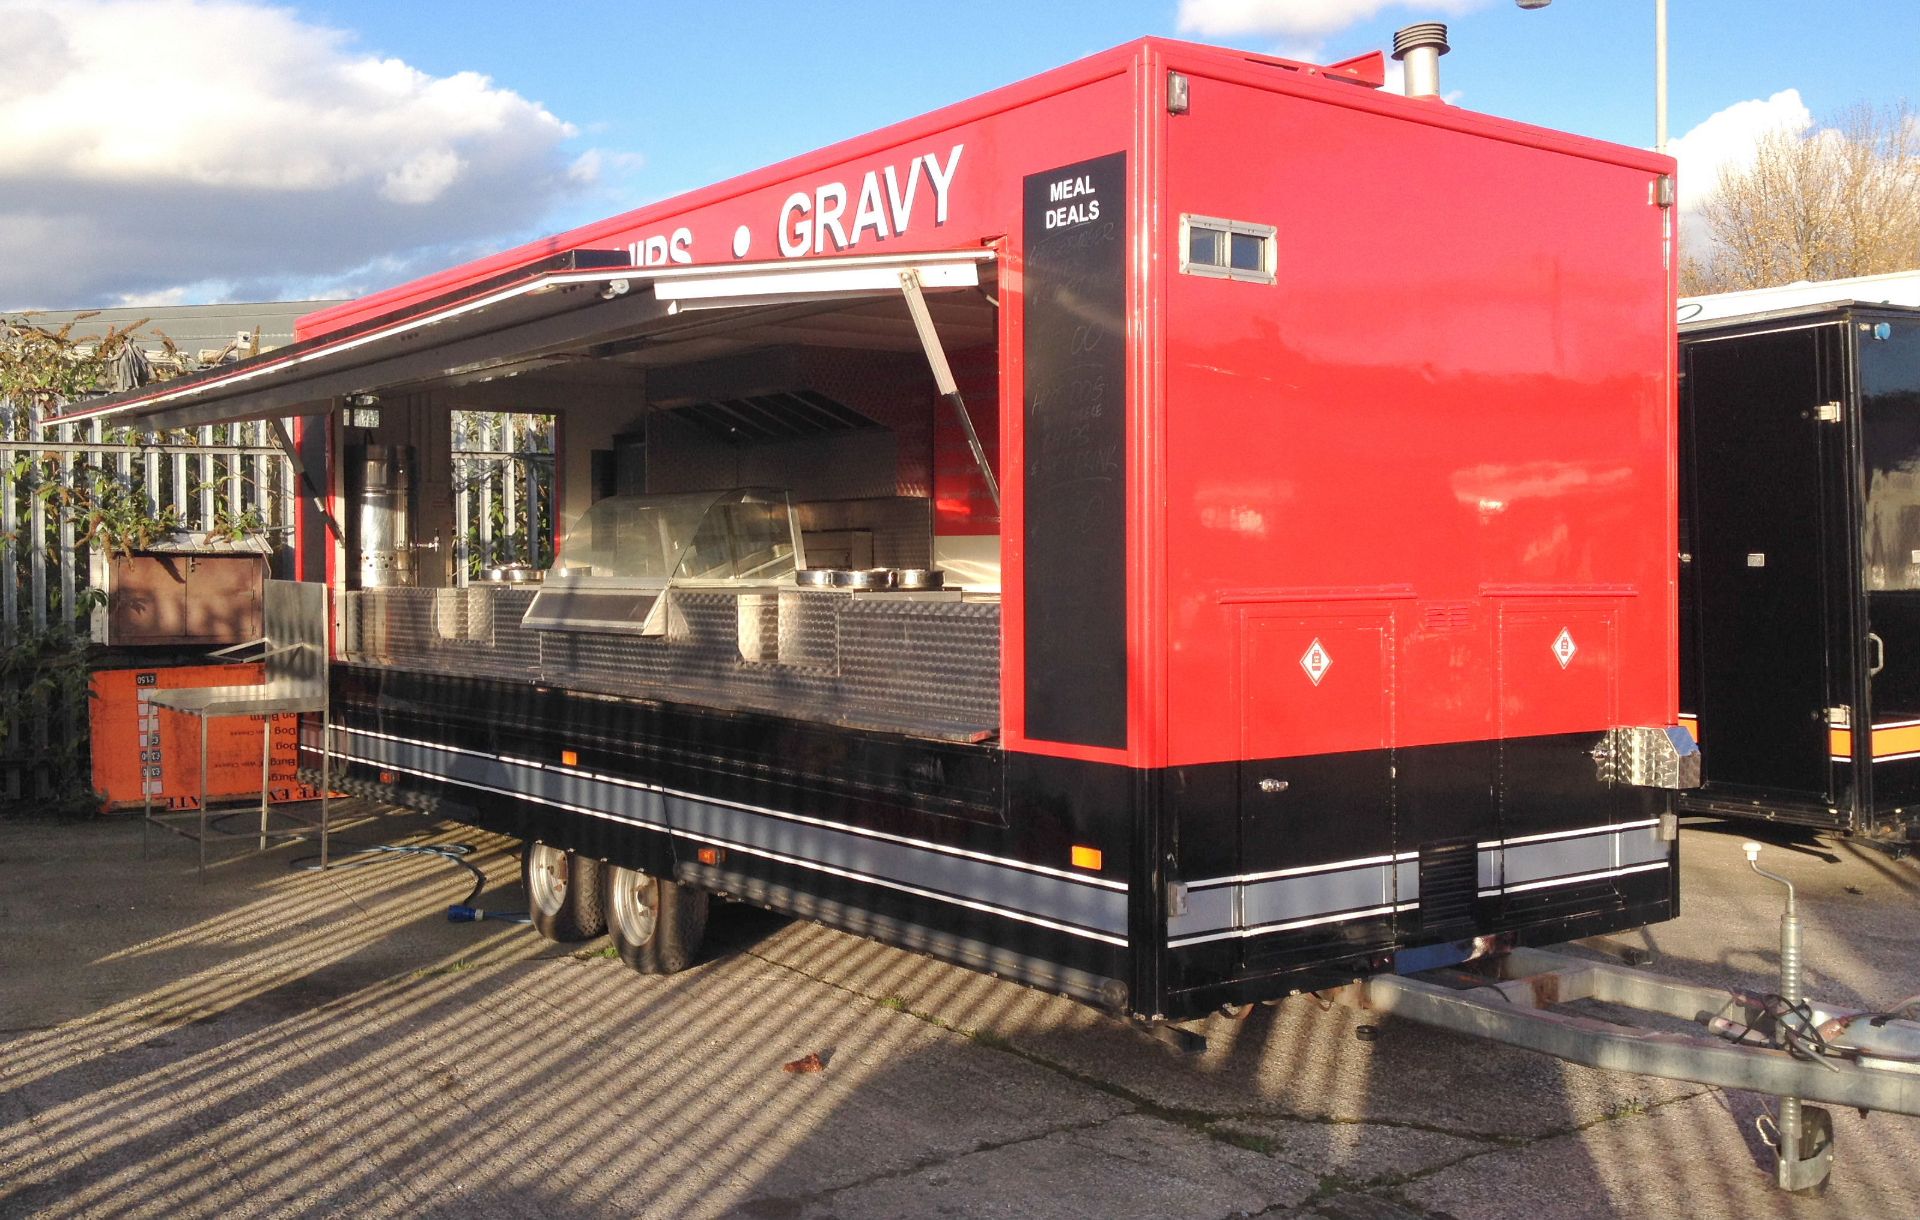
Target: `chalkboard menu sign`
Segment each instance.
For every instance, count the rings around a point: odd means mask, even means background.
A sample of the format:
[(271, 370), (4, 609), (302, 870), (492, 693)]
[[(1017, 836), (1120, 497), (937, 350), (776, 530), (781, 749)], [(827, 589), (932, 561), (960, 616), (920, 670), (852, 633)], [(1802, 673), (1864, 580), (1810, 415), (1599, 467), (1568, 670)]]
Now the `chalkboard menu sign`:
[(1028, 738), (1124, 749), (1127, 740), (1126, 537), (1126, 156), (1123, 151), (1024, 178), (1024, 367), (1025, 732)]

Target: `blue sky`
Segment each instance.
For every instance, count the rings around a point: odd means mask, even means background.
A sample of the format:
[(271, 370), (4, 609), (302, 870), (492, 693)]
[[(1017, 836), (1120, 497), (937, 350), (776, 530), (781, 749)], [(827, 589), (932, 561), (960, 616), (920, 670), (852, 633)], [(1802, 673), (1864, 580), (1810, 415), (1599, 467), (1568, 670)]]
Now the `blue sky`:
[[(656, 200), (940, 106), (1145, 34), (1170, 35), (1325, 61), (1389, 45), (1393, 28), (1416, 20), (1447, 19), (1455, 50), (1442, 62), (1444, 87), (1460, 106), (1635, 145), (1653, 142), (1653, 0), (1560, 0), (1530, 13), (1505, 0), (1111, 0), (1100, 4), (997, 0), (927, 6), (657, 0), (0, 0), (11, 92), (0, 96), (0, 308), (355, 294), (523, 239)], [(1857, 103), (1891, 104), (1911, 94), (1920, 18), (1917, 0), (1671, 0), (1672, 123), (1687, 208), (1766, 126), (1806, 127)]]
[[(304, 15), (358, 32), (366, 47), (440, 74), (476, 68), (583, 128), (582, 142), (642, 155), (645, 164), (621, 177), (638, 201), (661, 197), (946, 104), (1147, 33), (1213, 40), (1180, 31), (1176, 0), (1111, 0), (1102, 4), (983, 0), (962, 4), (635, 3), (630, 0), (579, 0), (563, 5), (331, 0), (297, 5)], [(1920, 42), (1920, 2), (1902, 0), (1670, 0), (1671, 127), (1676, 136), (1729, 104), (1797, 88), (1817, 118), (1859, 101), (1892, 102), (1912, 91)], [(1501, 0), (1448, 19), (1455, 49), (1443, 62), (1443, 79), (1461, 106), (1626, 143), (1653, 143), (1654, 0), (1561, 0), (1531, 13)], [(1316, 40), (1282, 35), (1238, 35), (1229, 44), (1264, 50), (1321, 49), (1331, 58), (1390, 46), (1393, 29), (1438, 13), (1417, 3), (1389, 9)]]

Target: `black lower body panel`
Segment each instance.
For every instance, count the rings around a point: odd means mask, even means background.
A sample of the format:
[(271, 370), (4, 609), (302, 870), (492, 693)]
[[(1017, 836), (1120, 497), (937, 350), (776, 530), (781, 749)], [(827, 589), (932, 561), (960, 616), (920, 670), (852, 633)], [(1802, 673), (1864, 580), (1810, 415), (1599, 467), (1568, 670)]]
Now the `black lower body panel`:
[[(334, 675), (334, 748), (339, 786), (662, 876), (1081, 999), (1106, 1009), (1177, 1019), (1386, 971), (1408, 950), (1497, 936), (1514, 943), (1544, 943), (1656, 923), (1677, 913), (1674, 846), (1657, 838), (1668, 795), (1598, 782), (1584, 741), (1554, 738), (1152, 771), (1007, 753), (999, 749), (769, 716), (600, 696), (510, 681), (342, 665)], [(1259, 780), (1285, 773), (1295, 804), (1273, 803)], [(1329, 799), (1339, 816), (1316, 816)]]
[[(1412, 968), (1506, 944), (1541, 944), (1629, 929), (1673, 918), (1678, 912), (1677, 845), (1662, 836), (1671, 793), (1611, 783), (1601, 777), (1592, 756), (1598, 732), (1268, 760), (1186, 769), (1176, 792), (1214, 794), (1207, 807), (1175, 804), (1167, 814), (1184, 826), (1208, 826), (1216, 838), (1229, 827), (1216, 798), (1229, 784), (1198, 772), (1239, 772), (1237, 854), (1194, 852), (1199, 867), (1179, 870), (1187, 908), (1169, 921), (1162, 1011), (1173, 1017), (1195, 1016), (1219, 1007), (1332, 986), (1396, 967), (1404, 953)], [(1391, 776), (1391, 786), (1368, 783), (1372, 775)]]
[[(1128, 859), (1125, 805), (1103, 795), (1101, 781), (1050, 776), (1051, 759), (1008, 766), (999, 750), (741, 713), (618, 699), (501, 681), (344, 666), (335, 678), (334, 753), (340, 787), (662, 876), (1013, 978), (1111, 1009), (1126, 1008), (1128, 886), (1112, 878)], [(1100, 846), (1104, 868), (1076, 876), (1068, 867), (1073, 842)], [(1017, 774), (1023, 799), (1003, 802), (1003, 774)]]

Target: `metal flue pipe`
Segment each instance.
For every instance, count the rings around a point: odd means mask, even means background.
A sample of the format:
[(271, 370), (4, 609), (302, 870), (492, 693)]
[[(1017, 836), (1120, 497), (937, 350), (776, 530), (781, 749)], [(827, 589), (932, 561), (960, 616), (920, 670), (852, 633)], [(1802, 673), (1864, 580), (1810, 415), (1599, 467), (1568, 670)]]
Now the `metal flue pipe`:
[(1439, 57), (1449, 52), (1446, 24), (1438, 22), (1426, 22), (1409, 26), (1395, 32), (1392, 57), (1404, 64), (1404, 90), (1407, 97), (1437, 99), (1440, 95)]

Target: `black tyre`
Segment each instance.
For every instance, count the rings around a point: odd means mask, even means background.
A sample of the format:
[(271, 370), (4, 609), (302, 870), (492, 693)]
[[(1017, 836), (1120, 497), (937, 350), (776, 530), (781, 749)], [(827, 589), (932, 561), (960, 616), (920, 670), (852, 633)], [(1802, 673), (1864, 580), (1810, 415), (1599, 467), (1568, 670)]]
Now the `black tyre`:
[(623, 961), (638, 972), (653, 974), (671, 974), (688, 967), (697, 957), (705, 934), (710, 900), (706, 892), (618, 866), (607, 865), (605, 883), (605, 921), (607, 932)]
[(542, 936), (561, 943), (591, 939), (605, 931), (605, 923), (600, 862), (530, 839), (524, 847), (522, 869), (532, 925)]

